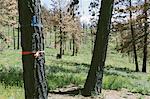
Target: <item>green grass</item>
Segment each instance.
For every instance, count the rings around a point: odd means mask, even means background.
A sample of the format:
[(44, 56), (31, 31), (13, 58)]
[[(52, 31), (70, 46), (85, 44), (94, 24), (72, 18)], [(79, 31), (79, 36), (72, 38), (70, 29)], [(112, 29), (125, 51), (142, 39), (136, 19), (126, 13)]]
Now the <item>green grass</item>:
[(24, 92), (23, 88), (18, 87), (14, 86), (7, 86), (4, 84), (0, 84), (0, 99), (24, 99)]
[[(51, 90), (58, 88), (61, 88), (71, 84), (82, 87), (85, 82), (86, 77), (88, 72), (91, 60), (91, 51), (89, 46), (82, 46), (85, 47), (81, 49), (78, 56), (71, 56), (71, 52), (68, 50), (66, 51), (64, 57), (63, 55), (63, 59), (56, 59), (56, 56), (59, 51), (52, 48), (46, 48), (46, 72), (48, 85), (48, 89)], [(150, 77), (149, 73), (138, 73), (134, 72), (134, 64), (129, 62), (128, 60), (129, 60), (127, 56), (122, 57), (122, 54), (118, 53), (113, 49), (113, 45), (110, 44), (109, 47), (108, 51), (106, 64), (103, 82), (103, 88), (106, 89), (120, 90), (123, 88), (125, 88), (132, 92), (150, 95)], [(5, 50), (4, 51), (0, 53), (1, 56), (0, 61), (0, 90), (4, 90), (0, 92), (0, 99), (3, 97), (7, 99), (23, 99), (24, 94), (23, 90), (22, 69), (21, 57), (20, 50), (19, 51), (9, 50)], [(11, 98), (11, 97), (15, 97), (16, 98)]]

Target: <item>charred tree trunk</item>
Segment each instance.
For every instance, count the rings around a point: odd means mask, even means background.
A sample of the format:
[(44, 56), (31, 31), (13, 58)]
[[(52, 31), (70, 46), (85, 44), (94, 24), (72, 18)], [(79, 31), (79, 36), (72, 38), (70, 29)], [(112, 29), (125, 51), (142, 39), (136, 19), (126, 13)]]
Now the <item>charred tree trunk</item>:
[(67, 48), (67, 41), (65, 39), (64, 44), (64, 49), (66, 52)]
[(17, 27), (18, 33), (18, 34), (17, 37), (18, 35), (17, 42), (17, 48), (19, 51), (20, 41), (20, 28), (18, 23), (18, 29)]
[(83, 22), (83, 44), (87, 43), (86, 42), (86, 35), (85, 28), (85, 24)]
[(110, 29), (111, 20), (113, 5), (114, 0), (103, 0), (101, 1), (100, 16), (99, 14), (98, 28), (97, 30), (95, 42), (93, 55), (90, 68), (83, 91), (82, 90), (82, 95), (86, 96), (90, 96), (92, 93), (92, 92), (96, 94), (100, 94), (101, 92), (102, 87), (103, 71), (105, 64), (106, 54), (107, 50), (108, 40)]
[(57, 40), (56, 39), (57, 39), (56, 32), (56, 26), (54, 26), (55, 37), (55, 42), (54, 47), (56, 50), (57, 45), (56, 47)]
[(21, 28), (21, 39), (22, 53), (23, 71), (23, 75), (25, 94), (25, 99), (48, 99), (47, 86), (46, 80), (45, 77), (45, 67), (44, 62), (45, 64), (44, 51), (44, 38), (42, 29), (41, 18), (41, 4), (40, 0), (18, 0), (19, 16), (19, 21)]
[(69, 48), (71, 51), (72, 47), (72, 40), (70, 38), (69, 44)]
[(94, 38), (93, 34), (94, 35), (92, 30), (92, 26), (91, 28), (91, 53), (93, 54), (94, 41), (93, 38)]
[(14, 47), (14, 51), (16, 49), (16, 45), (15, 34), (15, 30), (13, 26), (13, 39)]
[[(63, 42), (62, 31), (62, 27), (60, 25), (60, 54), (59, 52), (60, 56), (60, 60), (62, 58), (63, 52)], [(60, 23), (62, 23), (62, 17), (61, 12), (62, 12), (60, 7)], [(60, 6), (60, 5), (59, 4), (59, 6)]]
[(51, 48), (52, 40), (51, 42), (52, 37), (51, 33), (52, 35), (51, 31), (52, 32), (50, 29), (49, 38), (49, 45)]
[[(7, 37), (11, 36), (10, 35), (10, 26), (8, 22), (8, 26)], [(10, 47), (9, 43), (7, 47), (10, 48)], [(8, 21), (9, 21), (9, 20), (8, 19)]]
[(72, 36), (73, 44), (72, 56), (76, 55), (75, 54), (75, 41), (74, 36)]
[[(10, 30), (10, 26), (8, 22), (8, 28), (7, 35), (9, 38)], [(8, 21), (9, 23), (9, 20)]]
[(47, 35), (49, 34), (45, 33), (44, 36), (44, 43), (47, 48)]
[(143, 61), (142, 72), (146, 72), (146, 69), (147, 65), (146, 67), (147, 63), (146, 65), (147, 61), (147, 41), (148, 37), (147, 32), (148, 27), (147, 20), (147, 0), (145, 0), (144, 14), (145, 16), (144, 31), (144, 36), (145, 34), (144, 38), (144, 42), (143, 55)]
[(62, 58), (63, 52), (63, 47), (62, 38), (63, 40), (62, 35), (62, 31), (60, 26), (60, 54), (59, 52), (60, 56), (60, 60)]
[[(139, 70), (138, 63), (137, 54), (135, 42), (135, 36), (132, 22), (132, 11), (130, 9), (130, 26), (132, 39), (132, 43), (134, 56), (136, 68), (135, 71), (138, 72)], [(131, 0), (128, 2), (130, 3), (130, 7), (132, 7), (132, 3)]]

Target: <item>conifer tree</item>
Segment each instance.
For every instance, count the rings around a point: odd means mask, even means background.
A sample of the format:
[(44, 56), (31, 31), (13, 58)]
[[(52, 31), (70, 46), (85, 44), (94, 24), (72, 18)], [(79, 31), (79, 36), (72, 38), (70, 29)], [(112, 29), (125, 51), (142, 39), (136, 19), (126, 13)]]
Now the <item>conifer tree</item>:
[(45, 64), (44, 51), (44, 39), (43, 32), (42, 28), (43, 28), (41, 20), (41, 4), (40, 0), (18, 0), (19, 16), (19, 21), (21, 28), (21, 41), (22, 53), (23, 71), (23, 75), (25, 94), (25, 99), (48, 99), (47, 86), (45, 75), (45, 67), (44, 62)]
[(95, 41), (94, 50), (91, 63), (90, 69), (85, 83), (84, 88), (82, 92), (82, 95), (86, 96), (90, 96), (92, 93), (92, 92), (96, 94), (100, 94), (102, 89), (103, 70), (104, 69), (106, 56), (107, 51), (108, 39), (110, 31), (111, 19), (113, 7), (113, 2), (115, 1), (111, 0), (102, 0), (101, 3), (101, 5), (99, 19), (97, 27), (96, 37)]

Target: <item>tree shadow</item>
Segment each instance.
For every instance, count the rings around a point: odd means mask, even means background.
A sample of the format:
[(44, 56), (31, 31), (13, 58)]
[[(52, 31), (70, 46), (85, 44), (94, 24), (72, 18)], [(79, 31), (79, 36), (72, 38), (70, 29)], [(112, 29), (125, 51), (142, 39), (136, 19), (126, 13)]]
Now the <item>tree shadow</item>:
[(54, 94), (64, 95), (68, 95), (73, 96), (81, 94), (81, 92), (83, 89), (84, 88), (74, 87), (69, 87), (71, 88), (66, 88), (60, 89), (49, 91), (49, 93)]
[[(91, 65), (83, 63), (69, 62), (61, 60), (52, 60), (52, 63), (50, 65), (46, 65), (46, 72), (56, 73), (59, 72), (74, 73), (86, 72), (87, 73), (90, 66)], [(69, 68), (72, 67), (74, 68)]]
[(65, 68), (60, 66), (46, 66), (46, 73), (56, 73), (60, 72), (69, 73), (74, 73), (87, 72), (88, 71), (87, 68), (82, 68), (77, 66), (76, 65), (74, 69)]
[(54, 62), (56, 64), (61, 64), (69, 66), (77, 66), (90, 67), (90, 64), (84, 63), (71, 62), (69, 62), (62, 60), (52, 60), (52, 62)]
[(123, 68), (119, 67), (115, 67), (111, 65), (107, 65), (106, 67), (105, 65), (105, 69), (110, 70), (111, 69), (123, 72), (132, 73), (130, 72), (135, 72), (135, 71), (125, 67)]
[(3, 66), (0, 66), (0, 81), (3, 85), (8, 86), (13, 86), (22, 87), (23, 85), (23, 76), (21, 68), (15, 67), (9, 67), (7, 68)]
[(137, 77), (134, 73), (136, 72), (132, 70), (131, 70), (128, 68), (124, 68), (114, 67), (110, 65), (108, 66), (106, 66), (104, 72), (105, 75), (112, 75), (126, 77), (130, 77), (134, 79), (138, 79), (138, 75)]

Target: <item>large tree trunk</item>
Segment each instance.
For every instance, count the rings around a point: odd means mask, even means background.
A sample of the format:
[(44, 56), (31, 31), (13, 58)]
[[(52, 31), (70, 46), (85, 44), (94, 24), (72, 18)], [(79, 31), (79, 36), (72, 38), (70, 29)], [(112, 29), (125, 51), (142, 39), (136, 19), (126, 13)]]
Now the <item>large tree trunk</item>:
[(23, 72), (23, 76), (25, 92), (25, 99), (46, 99), (48, 98), (47, 91), (47, 85), (45, 77), (45, 69), (44, 65), (45, 61), (44, 54), (43, 49), (44, 51), (44, 39), (43, 35), (41, 22), (41, 18), (40, 13), (41, 15), (41, 9), (40, 0), (18, 0), (19, 16), (19, 20), (21, 28), (21, 41), (22, 51)]
[[(132, 39), (133, 40), (132, 43), (134, 56), (136, 68), (135, 71), (138, 72), (139, 70), (138, 63), (137, 54), (135, 42), (135, 35), (132, 22), (132, 11), (130, 9), (130, 26)], [(132, 7), (132, 1), (130, 0), (129, 3), (130, 3), (130, 7)]]
[(103, 71), (105, 63), (107, 49), (109, 33), (110, 31), (110, 26), (112, 13), (113, 5), (114, 0), (102, 0), (101, 3), (100, 14), (98, 24), (98, 28), (97, 30), (95, 42), (93, 55), (90, 68), (83, 91), (82, 90), (82, 95), (86, 96), (90, 96), (92, 93), (93, 91), (96, 95), (97, 94), (101, 93), (102, 85)]
[(144, 38), (144, 42), (143, 55), (143, 61), (142, 72), (146, 72), (146, 69), (147, 65), (146, 67), (147, 63), (146, 65), (147, 61), (147, 41), (148, 37), (147, 32), (148, 27), (147, 20), (147, 0), (145, 0), (144, 14), (145, 16), (144, 31), (144, 36), (145, 34)]

